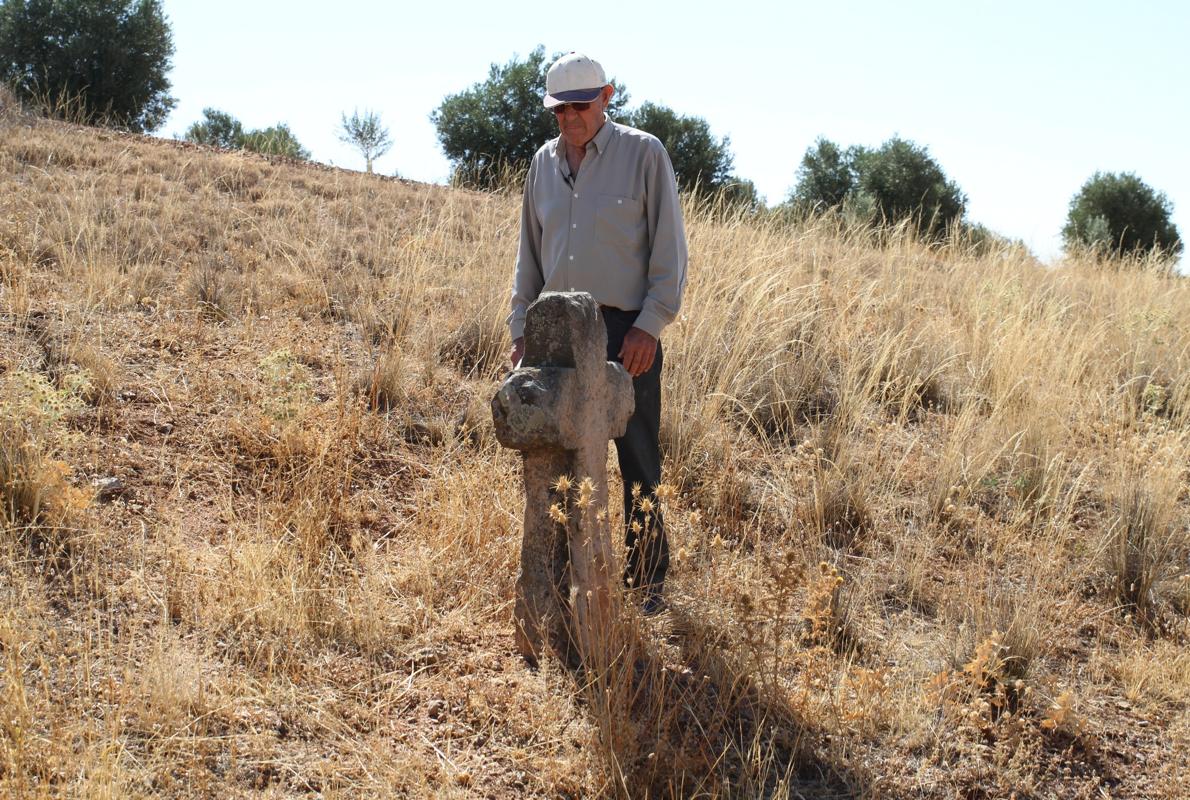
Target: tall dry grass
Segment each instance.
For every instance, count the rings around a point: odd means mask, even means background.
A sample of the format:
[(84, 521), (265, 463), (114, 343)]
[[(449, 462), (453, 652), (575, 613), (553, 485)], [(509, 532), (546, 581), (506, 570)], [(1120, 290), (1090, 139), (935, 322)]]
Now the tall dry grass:
[[(0, 124), (0, 344), (4, 393), (0, 782), (10, 796), (905, 796), (1179, 796), (1187, 788), (1186, 639), (1190, 437), (1190, 287), (1160, 269), (1115, 270), (1076, 259), (1045, 268), (1020, 249), (978, 250), (960, 241), (925, 247), (902, 230), (873, 235), (827, 217), (792, 224), (689, 204), (690, 280), (682, 316), (667, 330), (662, 429), (673, 562), (669, 613), (646, 620), (628, 604), (606, 634), (606, 659), (575, 673), (550, 660), (532, 672), (514, 654), (510, 616), (521, 518), (518, 460), (490, 437), (486, 406), (503, 368), (505, 306), (518, 232), (516, 198), (427, 186), (7, 116)], [(113, 500), (97, 494), (110, 476), (126, 486)]]

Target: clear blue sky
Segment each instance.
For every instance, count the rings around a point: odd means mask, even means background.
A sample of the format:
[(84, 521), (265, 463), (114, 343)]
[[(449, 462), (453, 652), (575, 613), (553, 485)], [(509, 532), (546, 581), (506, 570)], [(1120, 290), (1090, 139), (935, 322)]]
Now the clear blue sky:
[(490, 65), (545, 45), (547, 51), (582, 50), (627, 87), (634, 104), (648, 99), (706, 119), (716, 136), (730, 136), (737, 174), (752, 180), (770, 203), (787, 195), (802, 155), (820, 134), (842, 144), (877, 145), (895, 133), (925, 145), (969, 197), (969, 218), (1024, 241), (1044, 259), (1056, 255), (1069, 199), (1095, 170), (1132, 171), (1171, 199), (1182, 238), (1190, 239), (1190, 2), (1121, 2), (973, 1), (699, 2), (502, 3), (467, 0), (410, 3), (284, 0), (163, 0), (177, 46), (171, 78), (178, 105), (159, 135), (180, 135), (207, 105), (228, 111), (253, 128), (285, 121), (317, 160), (362, 170), (362, 158), (335, 138), (340, 112), (366, 107), (380, 112), (396, 143), (375, 169), (423, 181), (445, 181), (449, 169), (427, 116), (444, 97), (485, 78)]

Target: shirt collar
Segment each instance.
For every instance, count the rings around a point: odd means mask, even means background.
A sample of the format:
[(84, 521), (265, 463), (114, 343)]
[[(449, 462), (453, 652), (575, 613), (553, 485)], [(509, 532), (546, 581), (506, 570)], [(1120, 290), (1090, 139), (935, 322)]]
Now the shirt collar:
[(594, 145), (596, 153), (604, 153), (612, 135), (612, 128), (614, 124), (610, 118), (605, 117), (605, 122), (597, 133), (588, 144), (588, 148)]

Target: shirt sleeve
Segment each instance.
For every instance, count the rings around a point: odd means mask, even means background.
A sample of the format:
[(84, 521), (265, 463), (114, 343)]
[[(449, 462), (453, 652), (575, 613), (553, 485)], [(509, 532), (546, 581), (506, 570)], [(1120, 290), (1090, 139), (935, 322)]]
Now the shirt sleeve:
[(649, 233), (649, 258), (646, 296), (634, 325), (658, 338), (663, 328), (674, 320), (679, 312), (686, 279), (688, 252), (684, 225), (675, 174), (670, 159), (663, 146), (659, 144), (650, 152), (646, 165), (646, 211)]
[(538, 167), (538, 158), (531, 162), (525, 182), (520, 223), (520, 235), (511, 300), (511, 312), (507, 320), (513, 341), (524, 335), (525, 319), (528, 306), (538, 297), (544, 285), (544, 280), (541, 260), (542, 226), (533, 201), (533, 189)]

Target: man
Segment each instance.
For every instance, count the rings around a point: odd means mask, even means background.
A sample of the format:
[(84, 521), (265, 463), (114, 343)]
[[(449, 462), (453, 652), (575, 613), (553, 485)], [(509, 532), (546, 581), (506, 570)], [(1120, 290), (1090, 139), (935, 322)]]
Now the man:
[(627, 558), (624, 579), (627, 586), (641, 588), (646, 613), (659, 612), (669, 558), (668, 544), (653, 492), (662, 478), (659, 446), (660, 380), (663, 358), (659, 334), (678, 314), (685, 282), (687, 249), (675, 176), (668, 154), (656, 136), (610, 121), (605, 112), (614, 93), (601, 65), (584, 55), (572, 52), (558, 59), (548, 70), (544, 107), (553, 110), (561, 135), (540, 148), (532, 159), (524, 190), (521, 229), (509, 321), (513, 344), (511, 360), (515, 368), (524, 353), (525, 310), (544, 291), (586, 291), (598, 302), (608, 331), (608, 359), (620, 361), (633, 379), (636, 409), (623, 436), (615, 440), (624, 489)]

